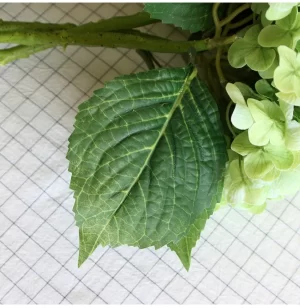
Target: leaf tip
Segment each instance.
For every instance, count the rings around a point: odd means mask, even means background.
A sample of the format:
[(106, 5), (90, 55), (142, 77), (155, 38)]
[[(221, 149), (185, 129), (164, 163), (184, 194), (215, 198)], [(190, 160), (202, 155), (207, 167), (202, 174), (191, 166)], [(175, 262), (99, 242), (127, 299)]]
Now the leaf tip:
[(79, 252), (78, 263), (78, 267), (79, 269), (88, 258), (91, 254), (92, 252), (89, 253), (86, 249), (86, 248), (81, 241), (81, 233), (80, 231), (80, 235)]
[(188, 272), (190, 268), (191, 262), (191, 250), (184, 253), (182, 253), (182, 251), (177, 249), (174, 247), (173, 246), (172, 251), (173, 249), (179, 259), (186, 270)]
[(190, 266), (191, 264), (191, 260), (187, 261), (189, 262), (183, 262), (183, 265), (187, 272), (189, 272)]
[(86, 259), (86, 257), (82, 256), (82, 255), (81, 251), (79, 254), (78, 263), (78, 268), (80, 268), (85, 261)]

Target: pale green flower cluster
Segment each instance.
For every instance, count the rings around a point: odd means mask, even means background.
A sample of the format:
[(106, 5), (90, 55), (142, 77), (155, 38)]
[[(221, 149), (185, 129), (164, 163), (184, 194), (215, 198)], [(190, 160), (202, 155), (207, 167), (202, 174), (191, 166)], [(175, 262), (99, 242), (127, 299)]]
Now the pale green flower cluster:
[(228, 55), (230, 64), (237, 68), (246, 65), (259, 72), (263, 79), (259, 80), (255, 85), (255, 91), (243, 83), (228, 83), (226, 87), (227, 92), (232, 102), (235, 106), (230, 120), (236, 133), (229, 152), (229, 161), (224, 183), (223, 196), (219, 206), (225, 204), (247, 208), (254, 213), (258, 213), (265, 208), (267, 200), (283, 198), (300, 190), (300, 124), (294, 119), (294, 106), (300, 106), (300, 55), (294, 50), (300, 37), (300, 16), (297, 3), (270, 3), (251, 6), (254, 12), (261, 15), (261, 23), (250, 27), (245, 33), (243, 38), (238, 40), (230, 47)]
[(277, 51), (277, 46), (284, 46), (295, 49), (300, 38), (300, 14), (298, 11), (298, 3), (256, 3), (252, 5), (252, 10), (259, 15), (259, 21), (250, 27), (240, 33), (243, 37), (234, 42), (230, 47), (228, 51), (228, 60), (231, 65), (236, 68), (240, 68), (246, 65), (253, 70), (258, 72), (262, 78), (267, 79), (273, 78), (274, 71), (278, 64), (279, 55)]

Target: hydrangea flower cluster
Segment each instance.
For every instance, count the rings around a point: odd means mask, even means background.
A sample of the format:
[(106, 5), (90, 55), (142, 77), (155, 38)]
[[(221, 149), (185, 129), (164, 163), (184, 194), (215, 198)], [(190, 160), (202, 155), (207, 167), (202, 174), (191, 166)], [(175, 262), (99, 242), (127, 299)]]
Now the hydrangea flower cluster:
[(297, 53), (297, 44), (300, 39), (300, 16), (297, 3), (272, 3), (268, 4), (254, 4), (251, 9), (259, 16), (258, 23), (251, 27), (245, 32), (244, 36), (231, 45), (228, 52), (228, 58), (231, 65), (237, 69), (246, 65), (258, 72), (263, 79), (259, 80), (255, 85), (255, 91), (243, 83), (226, 84), (226, 90), (232, 102), (235, 106), (230, 118), (235, 135), (229, 151), (229, 160), (224, 183), (223, 196), (219, 205), (228, 204), (235, 206), (248, 208), (252, 213), (259, 213), (265, 208), (267, 200), (283, 198), (300, 190), (300, 125), (294, 116), (294, 106), (300, 106), (300, 53)]

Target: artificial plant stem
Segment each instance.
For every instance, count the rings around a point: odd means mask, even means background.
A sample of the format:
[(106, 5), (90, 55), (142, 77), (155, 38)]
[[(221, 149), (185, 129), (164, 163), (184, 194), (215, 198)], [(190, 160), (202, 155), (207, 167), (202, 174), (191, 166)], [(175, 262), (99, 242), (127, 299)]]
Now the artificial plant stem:
[(225, 79), (221, 65), (221, 59), (222, 51), (222, 47), (221, 47), (217, 49), (216, 56), (216, 69), (219, 79), (220, 82), (222, 86), (224, 86), (226, 82), (226, 79)]
[(226, 111), (226, 119), (227, 125), (229, 129), (233, 136), (234, 137), (236, 137), (236, 135), (231, 124), (230, 115), (230, 109), (233, 104), (231, 100), (230, 102), (227, 106)]
[(240, 6), (235, 10), (228, 16), (224, 19), (220, 21), (220, 27), (222, 27), (233, 20), (236, 16), (237, 16), (242, 12), (247, 9), (250, 8), (250, 3), (245, 3), (247, 4), (244, 4)]
[(219, 38), (221, 34), (221, 27), (218, 15), (218, 9), (220, 5), (220, 3), (217, 3), (213, 4), (213, 10), (212, 8), (213, 17), (215, 28), (215, 36), (213, 37), (218, 38)]
[(234, 9), (234, 3), (230, 3), (229, 5), (226, 14), (227, 12), (227, 16), (231, 14)]
[(76, 25), (71, 23), (59, 24), (48, 23), (34, 22), (26, 22), (10, 21), (6, 21), (0, 20), (0, 32), (22, 31), (26, 31), (24, 30), (31, 31), (46, 31), (57, 30), (55, 31), (62, 30), (66, 30), (77, 27), (76, 26)]
[(151, 18), (147, 12), (140, 12), (134, 15), (126, 16), (117, 16), (106, 20), (102, 20), (98, 22), (91, 22), (77, 27), (73, 29), (74, 33), (81, 32), (85, 33), (88, 32), (93, 32), (97, 31), (104, 32), (109, 31), (126, 30), (144, 26), (155, 23), (160, 22), (160, 20), (155, 19)]
[[(225, 81), (225, 79), (222, 71), (221, 62), (222, 48), (221, 46), (217, 48), (216, 56), (215, 60), (215, 64), (218, 77), (221, 85), (224, 85)], [(218, 10), (220, 3), (215, 3), (213, 6), (213, 18), (215, 26), (215, 34), (214, 38), (217, 39), (219, 39), (221, 35), (222, 29), (221, 23), (220, 23), (218, 15)]]
[(96, 33), (92, 32), (88, 35), (80, 33), (75, 33), (63, 30), (64, 31), (48, 32), (33, 31), (21, 32), (4, 32), (0, 33), (0, 43), (8, 43), (33, 46), (34, 45), (46, 45), (61, 46), (65, 47), (69, 45), (94, 46), (98, 46), (116, 48), (142, 49), (155, 52), (170, 53), (183, 53), (187, 52), (192, 48), (199, 52), (232, 43), (236, 39), (236, 35), (228, 38), (210, 39), (195, 41), (173, 41), (140, 34), (131, 34), (119, 32), (102, 32)]
[(141, 12), (136, 14), (128, 16), (118, 16), (96, 22), (91, 22), (81, 25), (71, 24), (73, 23), (58, 24), (35, 22), (26, 22), (6, 21), (0, 20), (0, 32), (21, 31), (48, 31), (69, 30), (73, 29), (75, 34), (76, 33), (80, 32), (84, 33), (96, 31), (104, 32), (109, 31), (126, 30), (144, 26), (155, 23), (159, 22), (159, 20), (151, 18), (149, 14), (145, 12)]
[(20, 45), (13, 47), (5, 49), (0, 50), (0, 65), (5, 65), (16, 60), (23, 58), (27, 58), (33, 54), (40, 52), (49, 48), (55, 47), (55, 45), (48, 44), (45, 45), (31, 45), (33, 46)]
[[(232, 29), (230, 30), (238, 28), (244, 25), (253, 20), (253, 14), (252, 14), (247, 17), (237, 22), (230, 24), (228, 24), (229, 29)], [(227, 36), (227, 33), (226, 34)]]

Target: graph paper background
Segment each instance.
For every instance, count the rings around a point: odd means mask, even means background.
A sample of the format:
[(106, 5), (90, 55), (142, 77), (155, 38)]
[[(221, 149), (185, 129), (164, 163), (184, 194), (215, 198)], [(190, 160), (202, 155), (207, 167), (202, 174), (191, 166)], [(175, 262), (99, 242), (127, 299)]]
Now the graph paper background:
[[(65, 157), (67, 149), (67, 139), (71, 131), (78, 104), (86, 99), (93, 91), (120, 74), (127, 74), (145, 70), (142, 61), (134, 51), (96, 48), (68, 47), (66, 53), (59, 49), (53, 49), (0, 68), (0, 304), (194, 304), (235, 304), (239, 303), (264, 304), (300, 304), (300, 194), (285, 201), (271, 203), (264, 214), (253, 217), (249, 213), (226, 208), (214, 214), (193, 253), (192, 265), (189, 274), (184, 270), (174, 254), (166, 249), (155, 251), (151, 249), (139, 250), (126, 247), (115, 249), (99, 248), (81, 268), (77, 269), (78, 245), (78, 231), (74, 223), (72, 210), (73, 202), (72, 194), (68, 187), (70, 178)], [(142, 8), (140, 4), (2, 4), (0, 6), (0, 18), (6, 20), (82, 23), (136, 12)], [(171, 26), (148, 26), (150, 32), (174, 38), (181, 37)], [(179, 56), (159, 54), (159, 60), (172, 66), (184, 65)]]

